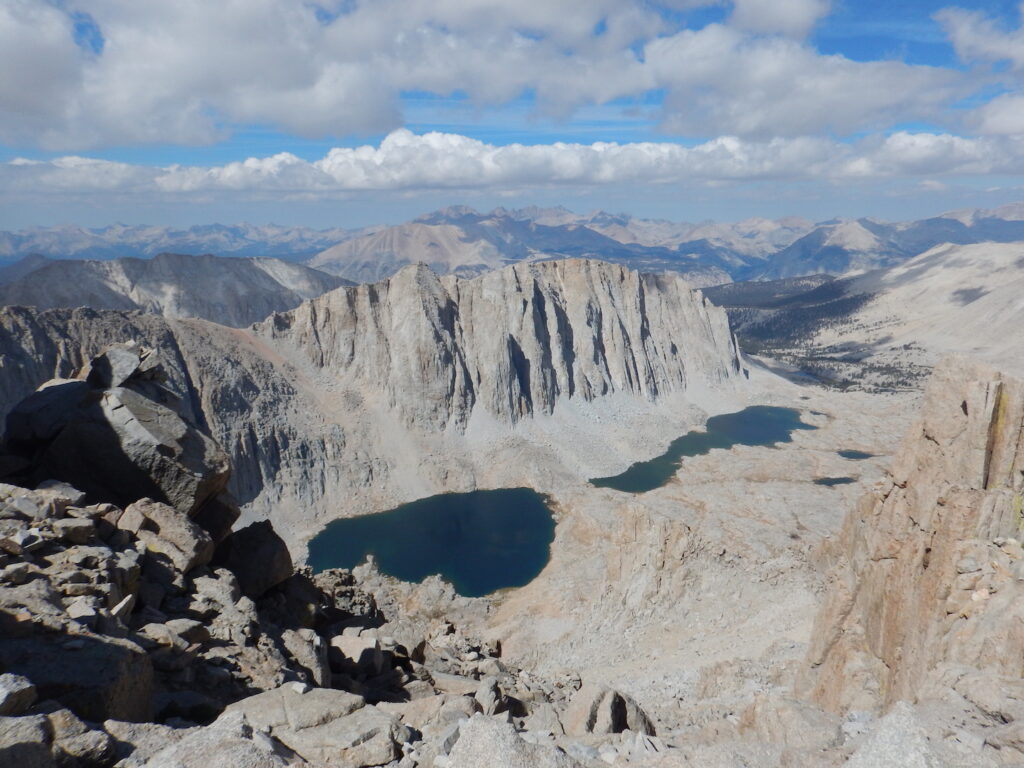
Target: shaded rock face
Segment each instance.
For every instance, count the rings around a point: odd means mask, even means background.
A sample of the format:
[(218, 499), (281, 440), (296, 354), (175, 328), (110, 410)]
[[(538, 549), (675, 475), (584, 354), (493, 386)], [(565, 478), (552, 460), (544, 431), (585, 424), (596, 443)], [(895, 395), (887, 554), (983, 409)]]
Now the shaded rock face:
[(292, 560), (286, 544), (275, 532), (270, 522), (260, 521), (234, 532), (223, 541), (217, 553), (217, 563), (222, 564), (236, 574), (242, 593), (254, 599), (259, 597), (291, 576), (293, 572)]
[(273, 259), (233, 258), (162, 253), (151, 259), (124, 258), (107, 261), (60, 260), (50, 261), (0, 286), (0, 305), (34, 306), (40, 309), (87, 306), (96, 309), (141, 310), (170, 317), (197, 317), (229, 326), (242, 327), (262, 320), (272, 313), (294, 308), (304, 301), (351, 282), (308, 267)]
[(162, 385), (164, 374), (154, 352), (134, 345), (114, 345), (92, 360), (84, 381), (54, 381), (21, 402), (8, 414), (4, 439), (8, 451), (31, 462), (37, 479), (54, 478), (69, 482), (96, 500), (124, 506), (144, 496), (166, 501), (189, 516), (224, 489), (229, 477), (228, 457), (212, 439), (193, 426), (168, 405), (176, 405), (177, 397)]
[(817, 618), (802, 681), (805, 693), (825, 708), (839, 712), (873, 708), (953, 689), (975, 703), (989, 697), (982, 710), (991, 713), (1014, 708), (1005, 702), (1016, 697), (1008, 683), (1024, 676), (1024, 550), (1020, 545), (1024, 522), (1024, 382), (961, 359), (940, 365), (930, 382), (921, 419), (907, 436), (884, 485), (869, 493), (848, 516), (831, 554), (836, 559), (825, 605)]
[(115, 637), (92, 637), (73, 639), (33, 635), (18, 639), (9, 638), (0, 644), (0, 661), (6, 669), (14, 670), (32, 681), (43, 698), (59, 700), (86, 720), (99, 721), (109, 718), (124, 720), (148, 719), (152, 714), (152, 697), (154, 690), (153, 668), (147, 655), (134, 643)]

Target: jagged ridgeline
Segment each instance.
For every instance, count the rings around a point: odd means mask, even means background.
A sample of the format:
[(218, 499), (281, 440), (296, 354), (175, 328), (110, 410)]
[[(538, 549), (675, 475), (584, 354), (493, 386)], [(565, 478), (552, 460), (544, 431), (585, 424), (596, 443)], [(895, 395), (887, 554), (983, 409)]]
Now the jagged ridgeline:
[[(197, 320), (164, 318), (132, 312), (7, 308), (0, 312), (0, 349), (5, 370), (0, 382), (0, 410), (4, 411), (53, 376), (69, 376), (108, 344), (132, 339), (159, 351), (170, 389), (179, 396), (181, 412), (223, 445), (235, 467), (230, 489), (252, 515), (286, 522), (285, 536), (316, 529), (315, 518), (333, 517), (358, 492), (377, 494), (375, 500), (406, 500), (477, 483), (479, 447), (490, 445), (524, 419), (559, 419), (559, 405), (585, 404), (605, 397), (623, 397), (642, 404), (670, 398), (699, 398), (702, 391), (727, 389), (741, 376), (736, 347), (725, 315), (676, 275), (645, 276), (616, 265), (582, 259), (514, 266), (467, 280), (437, 276), (423, 266), (409, 267), (381, 283), (338, 289), (241, 331)], [(471, 449), (449, 437), (463, 434), (477, 441)], [(521, 485), (524, 478), (507, 477), (504, 484)]]

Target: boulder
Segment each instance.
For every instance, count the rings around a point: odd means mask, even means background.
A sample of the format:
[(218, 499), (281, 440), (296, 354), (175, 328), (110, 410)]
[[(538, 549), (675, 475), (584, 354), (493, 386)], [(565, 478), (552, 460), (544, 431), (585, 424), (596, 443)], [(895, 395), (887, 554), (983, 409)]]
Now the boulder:
[(282, 632), (281, 639), (288, 653), (294, 661), (306, 674), (310, 684), (322, 687), (330, 685), (331, 677), (331, 671), (328, 661), (328, 650), (327, 645), (322, 638), (311, 629), (306, 628), (298, 630), (286, 630)]
[(229, 474), (228, 457), (213, 440), (185, 422), (177, 413), (129, 389), (119, 388), (90, 393), (82, 402), (71, 420), (49, 444), (40, 458), (40, 472), (64, 480), (87, 492), (93, 500), (109, 502), (123, 507), (141, 498), (148, 497), (167, 502), (189, 516), (207, 500), (224, 490)]
[(431, 676), (433, 679), (435, 688), (442, 692), (460, 695), (475, 696), (480, 684), (478, 680), (460, 675), (438, 672), (432, 672)]
[(383, 672), (387, 664), (379, 642), (377, 638), (366, 635), (356, 636), (338, 635), (331, 639), (330, 646), (335, 652), (336, 665), (340, 668), (353, 667), (357, 670), (369, 675), (377, 675)]
[(199, 730), (198, 728), (175, 728), (155, 723), (137, 723), (114, 720), (108, 720), (103, 723), (103, 729), (114, 739), (115, 759), (119, 768), (144, 768), (150, 759), (157, 753), (168, 748), (175, 743)]
[(89, 365), (80, 374), (93, 389), (105, 389), (124, 386), (138, 372), (144, 353), (148, 361), (154, 356), (137, 344), (130, 342), (129, 343), (112, 345), (90, 361)]
[(518, 735), (512, 725), (479, 714), (466, 721), (460, 723), (458, 740), (451, 749), (447, 764), (449, 768), (479, 768), (484, 765), (490, 768), (581, 768), (579, 763), (561, 750), (550, 746), (530, 744)]
[(110, 502), (122, 507), (144, 497), (165, 501), (189, 516), (225, 489), (229, 473), (229, 460), (216, 442), (189, 423), (173, 407), (177, 398), (161, 384), (163, 373), (154, 353), (132, 344), (110, 347), (92, 361), (84, 380), (56, 380), (48, 383), (13, 408), (6, 419), (5, 444), (8, 452), (32, 462), (36, 478), (61, 480), (84, 492), (94, 501)]
[(225, 492), (204, 502), (191, 518), (208, 533), (215, 544), (220, 544), (230, 533), (233, 526), (240, 516), (240, 510), (235, 500), (229, 493)]
[(290, 683), (276, 689), (245, 698), (228, 706), (225, 712), (241, 712), (254, 727), (263, 730), (287, 729), (298, 730), (318, 725), (350, 714), (365, 705), (365, 700), (358, 695), (334, 689), (310, 689), (300, 683)]
[(20, 715), (34, 703), (37, 697), (36, 688), (29, 679), (17, 674), (5, 673), (0, 675), (0, 716)]
[(56, 768), (57, 764), (52, 753), (52, 729), (46, 717), (41, 715), (21, 717), (0, 717), (0, 765), (21, 768)]
[(340, 765), (370, 766), (383, 765), (400, 756), (399, 745), (408, 739), (408, 734), (397, 717), (373, 706), (367, 706), (361, 697), (339, 690), (318, 688), (308, 689), (299, 683), (291, 683), (274, 690), (244, 699), (229, 706), (224, 712), (243, 714), (252, 725), (263, 730), (307, 760)]
[(524, 724), (527, 729), (533, 731), (546, 731), (556, 736), (563, 735), (565, 731), (557, 711), (553, 705), (548, 702), (540, 702), (532, 706), (530, 713), (525, 719)]
[(5, 443), (12, 454), (32, 459), (40, 448), (56, 437), (75, 415), (83, 399), (93, 391), (84, 381), (59, 379), (45, 382), (32, 394), (14, 406), (8, 414), (5, 423)]
[(210, 535), (178, 509), (146, 498), (134, 503), (127, 508), (121, 520), (133, 520), (140, 517), (143, 521), (135, 534), (150, 552), (165, 555), (179, 572), (186, 573), (196, 567), (209, 563), (213, 555), (214, 547)]
[(394, 702), (383, 702), (376, 705), (379, 709), (400, 717), (402, 722), (421, 731), (432, 725), (443, 724), (467, 718), (480, 710), (473, 699), (463, 696), (454, 696), (447, 694), (438, 694), (408, 701)]
[(648, 735), (656, 735), (653, 725), (638, 704), (628, 696), (609, 688), (588, 683), (573, 695), (561, 721), (568, 735), (583, 735), (588, 733), (607, 734), (619, 733), (627, 729)]
[(269, 521), (260, 521), (233, 532), (218, 547), (215, 554), (215, 563), (233, 572), (244, 595), (256, 599), (273, 587), (287, 580), (294, 572), (292, 560), (286, 544), (276, 532)]
[(267, 735), (254, 729), (241, 712), (226, 712), (208, 727), (196, 729), (184, 737), (154, 754), (145, 764), (147, 768), (281, 768), (293, 763), (288, 752)]
[(55, 534), (68, 543), (73, 544), (83, 544), (89, 541), (95, 533), (96, 527), (93, 521), (88, 519), (70, 518), (66, 518), (54, 521), (52, 526)]
[(53, 633), (38, 633), (34, 636), (5, 639), (0, 645), (0, 667), (27, 678), (35, 684), (40, 698), (57, 700), (86, 721), (101, 721), (109, 718), (132, 721), (145, 720), (150, 716), (153, 685), (153, 669), (149, 658), (137, 645), (124, 639), (94, 635), (69, 636)]
[(508, 709), (508, 701), (500, 689), (496, 677), (491, 676), (482, 680), (474, 696), (483, 713), (487, 715), (492, 715), (500, 713)]
[(410, 735), (398, 718), (383, 711), (374, 706), (366, 706), (349, 715), (331, 720), (317, 726), (297, 730), (281, 729), (272, 732), (275, 737), (309, 762), (317, 761), (331, 765), (376, 766), (385, 765), (401, 756), (400, 745), (410, 740)]
[(89, 766), (109, 764), (114, 754), (114, 743), (110, 736), (102, 730), (92, 729), (68, 709), (58, 709), (47, 714), (53, 737), (53, 751), (61, 765), (78, 765)]

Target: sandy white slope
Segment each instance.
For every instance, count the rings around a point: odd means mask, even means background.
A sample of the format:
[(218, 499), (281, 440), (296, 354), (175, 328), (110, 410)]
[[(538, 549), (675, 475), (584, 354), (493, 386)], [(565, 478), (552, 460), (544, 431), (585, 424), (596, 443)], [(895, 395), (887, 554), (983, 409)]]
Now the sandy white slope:
[[(937, 246), (899, 266), (858, 278), (848, 292), (872, 292), (876, 297), (854, 314), (849, 324), (821, 333), (816, 341), (825, 344), (845, 343), (874, 347), (874, 354), (896, 359), (919, 356), (924, 363), (931, 364), (944, 355), (954, 353), (966, 354), (989, 361), (1006, 370), (1024, 370), (1024, 242)], [(922, 347), (920, 352), (901, 349), (908, 344)]]

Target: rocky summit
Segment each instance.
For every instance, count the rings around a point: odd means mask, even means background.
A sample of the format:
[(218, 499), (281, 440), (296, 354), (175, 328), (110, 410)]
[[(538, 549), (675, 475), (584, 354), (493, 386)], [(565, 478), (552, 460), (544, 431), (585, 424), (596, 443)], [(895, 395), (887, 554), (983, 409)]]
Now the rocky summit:
[[(643, 737), (642, 750), (659, 745), (652, 723), (635, 702), (617, 691), (581, 686), (579, 678), (545, 679), (502, 660), (500, 643), (477, 641), (446, 620), (383, 610), (358, 573), (296, 569), (283, 542), (268, 522), (229, 530), (237, 512), (229, 498), (214, 496), (229, 474), (224, 452), (156, 396), (161, 390), (153, 350), (122, 344), (94, 358), (81, 380), (48, 384), (17, 406), (9, 417), (5, 443), (33, 487), (0, 484), (0, 754), (4, 765), (59, 766), (363, 766), (396, 765), (476, 766), (484, 754), (494, 755), (491, 765), (579, 765), (564, 748), (584, 749), (568, 738)], [(124, 462), (98, 461), (83, 469), (48, 459), (81, 419), (98, 428), (85, 430), (77, 450), (101, 456), (121, 445)], [(94, 410), (95, 403), (116, 395), (118, 404)], [(89, 480), (82, 491), (68, 480)]]
[[(738, 351), (725, 315), (677, 276), (645, 276), (614, 265), (567, 260), (514, 266), (466, 280), (410, 266), (382, 283), (340, 288), (244, 329), (133, 312), (7, 308), (0, 312), (0, 396), (5, 417), (0, 459), (0, 765), (241, 768), (304, 765), (338, 768), (452, 768), (748, 766), (986, 768), (1024, 763), (1020, 590), (1024, 588), (1024, 380), (962, 357), (935, 366), (925, 392), (841, 392), (789, 382)], [(436, 575), (410, 584), (381, 572), (374, 557), (349, 570), (308, 568), (305, 543), (329, 520), (378, 512), (434, 494), (524, 486), (544, 495), (555, 524), (547, 561), (528, 585), (470, 599)], [(801, 425), (776, 443), (744, 438), (717, 444), (708, 419), (753, 405), (783, 407)], [(709, 442), (642, 491), (626, 492), (588, 482), (652, 460), (678, 437), (703, 428)]]

